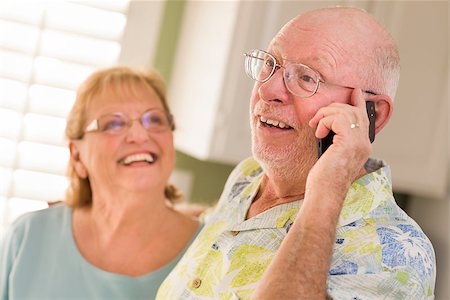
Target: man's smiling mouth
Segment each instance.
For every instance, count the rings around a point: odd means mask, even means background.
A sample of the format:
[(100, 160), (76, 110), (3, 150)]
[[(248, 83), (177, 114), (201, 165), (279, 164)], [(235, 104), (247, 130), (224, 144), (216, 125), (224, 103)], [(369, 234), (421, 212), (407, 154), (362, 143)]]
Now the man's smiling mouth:
[(259, 116), (259, 120), (265, 125), (271, 127), (273, 127), (283, 129), (292, 129), (292, 127), (288, 125), (281, 121), (270, 119), (263, 116)]

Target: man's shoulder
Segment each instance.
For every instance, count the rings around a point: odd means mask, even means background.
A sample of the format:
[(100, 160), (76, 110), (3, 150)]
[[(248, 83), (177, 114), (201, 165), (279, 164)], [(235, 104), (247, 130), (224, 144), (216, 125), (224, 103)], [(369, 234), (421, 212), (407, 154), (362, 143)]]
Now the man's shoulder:
[(391, 180), (389, 167), (380, 161), (371, 160), (366, 163), (366, 170), (368, 173), (354, 182), (350, 187), (344, 201), (339, 220), (339, 227), (352, 223), (359, 219), (371, 217), (374, 212), (378, 212), (381, 205), (389, 201), (395, 203), (393, 197)]

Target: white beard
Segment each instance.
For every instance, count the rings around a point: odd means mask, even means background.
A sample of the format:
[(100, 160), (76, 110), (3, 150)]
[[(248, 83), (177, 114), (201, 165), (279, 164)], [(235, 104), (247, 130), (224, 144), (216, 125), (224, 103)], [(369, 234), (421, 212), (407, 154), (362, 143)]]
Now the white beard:
[(307, 176), (307, 175), (317, 159), (317, 149), (315, 137), (306, 129), (298, 137), (295, 142), (283, 147), (272, 144), (264, 144), (258, 141), (253, 128), (252, 129), (252, 152), (254, 157), (258, 162), (266, 173), (272, 174), (278, 177), (287, 179), (288, 180), (294, 180), (300, 176)]
[[(292, 107), (276, 108), (269, 105), (264, 101), (257, 101), (253, 108), (250, 103), (250, 123), (252, 138), (252, 153), (254, 157), (262, 167), (265, 172), (270, 175), (289, 180), (294, 180), (300, 176), (305, 176), (304, 180), (317, 159), (317, 143), (314, 134), (314, 130), (306, 125), (300, 125), (296, 113)], [(256, 132), (259, 122), (257, 115), (262, 115), (268, 114), (283, 121), (287, 124), (293, 127), (297, 135), (292, 143), (286, 144), (282, 146), (271, 142), (259, 141)]]

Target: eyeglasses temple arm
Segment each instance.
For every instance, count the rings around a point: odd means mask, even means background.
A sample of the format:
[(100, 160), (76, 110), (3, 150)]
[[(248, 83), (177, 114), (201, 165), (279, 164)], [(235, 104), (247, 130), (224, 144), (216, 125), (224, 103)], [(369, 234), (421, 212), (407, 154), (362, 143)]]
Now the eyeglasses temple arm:
[[(327, 82), (325, 81), (321, 78), (319, 78), (319, 82), (324, 84), (336, 86), (341, 87), (352, 89), (356, 89), (354, 87), (346, 86), (341, 85), (330, 82)], [(375, 92), (370, 90), (362, 90), (363, 93), (366, 93), (372, 95), (377, 95), (379, 94)]]
[(98, 130), (98, 122), (97, 120), (93, 120), (86, 128), (84, 132), (90, 132)]

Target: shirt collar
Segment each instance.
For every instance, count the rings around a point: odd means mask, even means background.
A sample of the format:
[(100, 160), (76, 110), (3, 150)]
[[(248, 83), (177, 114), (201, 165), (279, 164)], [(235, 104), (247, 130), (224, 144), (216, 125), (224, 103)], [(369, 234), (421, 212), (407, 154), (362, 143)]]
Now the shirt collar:
[(338, 228), (352, 223), (359, 219), (363, 218), (376, 208), (387, 199), (392, 198), (392, 188), (390, 168), (381, 160), (371, 159), (365, 165), (366, 169), (369, 173), (354, 182), (347, 193), (339, 219), (338, 224)]
[[(368, 174), (353, 182), (347, 193), (340, 216), (339, 215), (338, 228), (347, 225), (367, 215), (387, 199), (392, 198), (392, 192), (391, 173), (389, 168), (384, 161), (373, 158), (369, 158), (365, 165)], [(260, 185), (263, 174), (261, 167), (255, 160), (250, 160), (241, 167), (241, 171), (244, 176), (244, 182), (247, 182), (246, 186), (240, 195), (234, 199), (241, 208), (232, 227), (239, 230), (251, 229), (257, 226), (276, 228), (284, 227), (287, 222), (295, 219), (299, 208), (302, 201), (296, 201), (280, 205), (262, 213), (257, 220), (253, 218), (245, 221), (245, 215), (252, 199), (256, 194)], [(283, 215), (282, 211), (290, 212)], [(276, 219), (272, 218), (276, 215)]]

